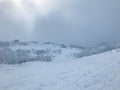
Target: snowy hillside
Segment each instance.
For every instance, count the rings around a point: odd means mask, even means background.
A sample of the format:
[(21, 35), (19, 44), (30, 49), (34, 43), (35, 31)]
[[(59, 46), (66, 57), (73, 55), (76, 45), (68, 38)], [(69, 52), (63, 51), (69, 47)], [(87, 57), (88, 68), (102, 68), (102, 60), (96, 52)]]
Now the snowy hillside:
[[(23, 50), (30, 51), (30, 56), (34, 57), (38, 55), (39, 56), (43, 55), (44, 56), (49, 56), (51, 59), (51, 61), (58, 61), (58, 58), (64, 58), (60, 60), (60, 62), (64, 59), (64, 61), (71, 60), (74, 58), (75, 58), (74, 55), (76, 53), (81, 53), (85, 50), (80, 48), (78, 49), (79, 48), (74, 48), (68, 47), (63, 44), (59, 45), (60, 44), (52, 44), (38, 43), (28, 43), (28, 45), (23, 45), (21, 46), (17, 45), (13, 47), (10, 48), (14, 51), (18, 49)], [(37, 60), (40, 61), (42, 60)]]
[[(72, 59), (76, 58), (74, 54), (78, 53), (82, 53), (84, 50), (83, 48), (78, 48), (66, 46), (64, 44), (60, 44), (46, 43), (30, 42), (6, 42), (8, 43), (2, 42), (0, 49), (0, 63), (5, 64), (20, 64), (25, 62), (36, 61), (43, 61), (47, 62), (54, 61), (58, 62), (58, 57), (59, 58), (64, 58), (64, 62), (65, 61), (70, 60), (74, 60)], [(63, 59), (62, 59), (59, 61), (60, 63)]]
[[(77, 59), (67, 62), (29, 62), (19, 65), (2, 65), (1, 63), (0, 68), (0, 90), (120, 90), (120, 49), (116, 49), (116, 50), (111, 51), (100, 54), (95, 55), (81, 58)], [(57, 59), (61, 60), (64, 58), (58, 58)]]
[(53, 62), (62, 62), (74, 60), (79, 58), (96, 54), (102, 53), (107, 51), (111, 51), (112, 50), (120, 47), (120, 44), (113, 44), (103, 43), (98, 45), (98, 46), (86, 48), (80, 46), (72, 45), (57, 44), (51, 43), (42, 43), (31, 41), (33, 42), (21, 42), (18, 40), (14, 40), (16, 41), (8, 42), (0, 42), (0, 64), (19, 64), (27, 62), (36, 61)]

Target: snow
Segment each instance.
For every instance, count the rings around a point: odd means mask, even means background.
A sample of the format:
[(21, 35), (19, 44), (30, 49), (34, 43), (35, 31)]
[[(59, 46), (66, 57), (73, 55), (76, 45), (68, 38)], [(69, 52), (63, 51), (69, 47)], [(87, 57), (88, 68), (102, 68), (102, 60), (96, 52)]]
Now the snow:
[[(83, 49), (74, 48), (66, 47), (68, 48), (63, 48), (59, 45), (54, 44), (56, 45), (52, 44), (40, 44), (42, 43), (32, 44), (31, 43), (27, 45), (20, 45), (22, 46), (17, 45), (10, 47), (11, 49), (15, 51), (15, 50), (19, 49), (24, 50), (29, 50), (33, 53), (30, 54), (30, 56), (36, 56), (33, 52), (33, 50), (50, 50), (50, 54), (52, 58), (53, 55), (54, 57), (53, 61), (57, 62), (61, 62), (65, 61), (63, 62), (72, 60), (76, 57), (73, 57), (74, 52), (75, 53), (79, 53), (83, 51)], [(58, 51), (59, 50), (62, 52), (60, 53), (59, 54), (54, 52), (54, 51)], [(59, 57), (60, 59), (61, 60), (58, 59)]]
[[(115, 50), (103, 53), (78, 59), (71, 60), (67, 62), (37, 62), (39, 61), (34, 62), (30, 62), (19, 65), (0, 65), (0, 90), (120, 90), (120, 49), (116, 49), (118, 50)], [(57, 57), (58, 61), (61, 61), (61, 59), (65, 59), (65, 57)]]

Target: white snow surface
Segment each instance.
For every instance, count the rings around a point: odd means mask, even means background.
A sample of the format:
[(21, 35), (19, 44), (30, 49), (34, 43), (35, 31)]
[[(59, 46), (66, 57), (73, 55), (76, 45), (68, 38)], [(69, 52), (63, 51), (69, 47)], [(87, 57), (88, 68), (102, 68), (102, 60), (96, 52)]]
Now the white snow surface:
[[(68, 61), (69, 62), (37, 62), (39, 61), (34, 62), (30, 62), (19, 65), (0, 65), (0, 90), (120, 90), (120, 49), (116, 49), (116, 50), (111, 51), (100, 54), (95, 55), (82, 58)], [(65, 59), (62, 57), (61, 59), (59, 56), (58, 60), (63, 59)]]

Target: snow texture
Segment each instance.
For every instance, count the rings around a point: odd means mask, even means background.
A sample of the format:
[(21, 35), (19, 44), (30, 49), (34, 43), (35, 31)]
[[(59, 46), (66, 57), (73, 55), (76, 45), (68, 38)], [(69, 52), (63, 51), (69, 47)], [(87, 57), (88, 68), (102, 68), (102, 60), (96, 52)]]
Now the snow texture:
[[(20, 65), (15, 65), (1, 64), (0, 67), (0, 90), (120, 90), (120, 49), (115, 49), (115, 50), (103, 53), (77, 59), (72, 60), (65, 62), (40, 62), (36, 61), (34, 62), (30, 62), (24, 63)], [(64, 61), (65, 57), (57, 57), (59, 58), (55, 58), (59, 61)]]

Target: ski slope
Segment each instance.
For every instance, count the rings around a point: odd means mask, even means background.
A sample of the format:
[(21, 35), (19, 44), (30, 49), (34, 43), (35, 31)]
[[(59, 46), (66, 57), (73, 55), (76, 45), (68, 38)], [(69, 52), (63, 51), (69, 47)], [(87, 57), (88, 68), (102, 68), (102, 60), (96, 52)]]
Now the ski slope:
[[(69, 62), (37, 62), (39, 61), (34, 62), (30, 62), (19, 65), (0, 65), (0, 90), (120, 90), (120, 49), (116, 49), (116, 50), (111, 51), (100, 54), (95, 55), (82, 58), (68, 61)], [(58, 60), (65, 59), (59, 57)]]

